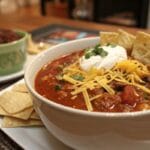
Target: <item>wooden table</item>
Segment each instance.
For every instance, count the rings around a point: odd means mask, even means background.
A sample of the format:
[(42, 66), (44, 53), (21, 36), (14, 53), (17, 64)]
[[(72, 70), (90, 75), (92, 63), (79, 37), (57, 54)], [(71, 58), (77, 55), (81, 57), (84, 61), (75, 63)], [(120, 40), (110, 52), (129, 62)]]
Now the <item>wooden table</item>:
[[(20, 14), (14, 15), (12, 14), (11, 16), (7, 15), (0, 16), (0, 28), (8, 28), (13, 29), (15, 28), (24, 30), (29, 31), (40, 27), (43, 26), (50, 24), (61, 24), (70, 26), (75, 27), (79, 27), (85, 29), (99, 30), (108, 31), (115, 31), (119, 28), (125, 29), (125, 30), (134, 34), (137, 30), (139, 30), (138, 28), (132, 28), (120, 26), (116, 26), (112, 25), (101, 24), (89, 22), (75, 21), (67, 19), (64, 19), (52, 17), (51, 16), (45, 17), (38, 15), (30, 16), (29, 14), (25, 15), (26, 14)], [(150, 29), (145, 30), (143, 29), (143, 31), (150, 32)]]

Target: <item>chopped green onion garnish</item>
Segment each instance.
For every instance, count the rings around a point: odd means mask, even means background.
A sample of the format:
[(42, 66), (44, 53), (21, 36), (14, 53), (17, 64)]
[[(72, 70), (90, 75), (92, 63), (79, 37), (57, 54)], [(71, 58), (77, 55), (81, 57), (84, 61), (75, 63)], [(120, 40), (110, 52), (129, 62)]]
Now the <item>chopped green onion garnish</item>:
[(89, 51), (89, 47), (88, 49), (84, 49), (84, 53), (90, 52)]
[(62, 89), (62, 86), (58, 84), (56, 85), (55, 86), (55, 90), (58, 91)]
[(86, 59), (89, 59), (91, 55), (90, 53), (86, 53), (85, 56)]
[(100, 55), (102, 56), (100, 57), (104, 57), (108, 55), (108, 52), (103, 50)]
[(109, 43), (105, 46), (111, 46), (113, 48), (117, 46), (114, 44)]
[(97, 44), (95, 47), (95, 49), (100, 47), (100, 44)]
[(85, 54), (85, 58), (88, 59), (92, 56), (93, 56), (97, 55), (93, 52), (89, 52)]
[(109, 45), (113, 48), (117, 46), (114, 44)]
[(80, 74), (76, 74), (72, 76), (72, 78), (79, 81), (83, 81), (84, 79), (84, 77)]
[[(101, 46), (100, 48), (100, 44), (96, 45), (93, 49), (88, 49), (90, 50), (86, 51), (85, 55), (85, 59), (88, 59), (92, 56), (101, 55), (99, 56), (103, 57), (107, 56), (108, 52), (106, 52)], [(114, 45), (113, 44), (113, 46), (114, 46)]]
[(104, 52), (104, 49), (100, 47), (101, 48), (94, 49), (94, 53), (96, 53), (96, 55), (100, 55), (103, 50)]

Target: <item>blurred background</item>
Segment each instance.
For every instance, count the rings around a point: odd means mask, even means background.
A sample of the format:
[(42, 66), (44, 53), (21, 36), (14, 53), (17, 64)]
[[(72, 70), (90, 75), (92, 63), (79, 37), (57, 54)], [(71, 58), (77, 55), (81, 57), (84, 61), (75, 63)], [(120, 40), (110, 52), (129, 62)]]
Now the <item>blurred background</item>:
[(15, 15), (24, 14), (33, 15), (52, 16), (57, 17), (68, 18), (76, 20), (83, 20), (93, 22), (118, 25), (133, 27), (146, 28), (150, 28), (150, 0), (0, 0), (0, 15), (8, 14)]

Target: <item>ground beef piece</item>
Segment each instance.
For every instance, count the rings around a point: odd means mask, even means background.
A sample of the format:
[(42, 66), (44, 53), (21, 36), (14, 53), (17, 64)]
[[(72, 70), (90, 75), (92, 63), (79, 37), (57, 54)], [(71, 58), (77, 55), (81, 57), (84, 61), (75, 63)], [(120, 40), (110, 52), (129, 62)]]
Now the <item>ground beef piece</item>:
[(146, 83), (145, 87), (148, 88), (150, 88), (150, 82), (146, 82)]
[(150, 101), (148, 100), (146, 100), (142, 102), (137, 104), (135, 108), (136, 112), (137, 111), (149, 110), (150, 108)]
[(104, 93), (101, 97), (97, 99), (92, 101), (92, 103), (94, 107), (95, 111), (108, 112), (113, 112), (116, 105), (120, 104), (121, 103), (121, 99), (119, 95), (111, 95), (107, 93)]
[(130, 85), (126, 85), (128, 86), (125, 86), (123, 92), (121, 94), (122, 103), (125, 104), (127, 104), (133, 106), (137, 103), (140, 103), (138, 102), (142, 101), (143, 98), (142, 97), (135, 87)]
[(127, 104), (119, 104), (115, 106), (113, 110), (115, 112), (130, 112), (134, 111), (134, 107), (131, 106)]
[(112, 81), (110, 84), (111, 88), (112, 88), (118, 91), (122, 91), (124, 87), (126, 84), (121, 82), (116, 81)]
[(96, 88), (92, 90), (88, 90), (88, 92), (92, 97), (96, 95), (103, 94), (105, 90), (102, 88)]

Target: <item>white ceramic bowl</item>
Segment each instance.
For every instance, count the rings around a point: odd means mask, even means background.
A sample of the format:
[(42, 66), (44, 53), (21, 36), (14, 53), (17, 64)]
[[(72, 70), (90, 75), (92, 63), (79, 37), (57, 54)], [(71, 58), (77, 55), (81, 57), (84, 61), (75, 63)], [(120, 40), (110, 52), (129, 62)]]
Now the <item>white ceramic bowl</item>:
[(43, 97), (36, 92), (34, 88), (34, 84), (35, 76), (42, 66), (48, 62), (60, 57), (60, 56), (89, 47), (93, 46), (100, 42), (97, 36), (96, 38), (87, 38), (64, 43), (53, 47), (39, 55), (35, 58), (27, 68), (25, 72), (25, 81), (34, 101), (34, 105), (37, 112), (40, 116), (43, 122), (46, 127), (54, 136), (67, 145), (75, 149), (82, 150), (100, 150), (98, 149), (107, 150), (113, 149), (118, 150), (135, 149), (137, 150), (146, 149), (150, 149), (150, 111), (135, 112), (129, 113), (112, 113), (92, 112), (84, 111), (71, 108), (55, 103)]

